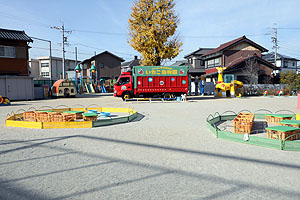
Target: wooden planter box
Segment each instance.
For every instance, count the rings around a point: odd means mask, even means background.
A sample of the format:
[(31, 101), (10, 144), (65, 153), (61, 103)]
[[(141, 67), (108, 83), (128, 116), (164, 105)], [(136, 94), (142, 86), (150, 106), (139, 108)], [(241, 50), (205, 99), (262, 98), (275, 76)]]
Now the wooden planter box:
[(23, 115), (23, 120), (25, 121), (36, 122), (36, 115), (34, 111), (27, 111), (29, 112), (24, 112)]
[(66, 112), (62, 112), (68, 114), (73, 114), (74, 116), (74, 120), (83, 119), (83, 115), (81, 115), (85, 112), (83, 111), (64, 111)]
[(54, 112), (56, 113), (50, 113), (49, 115), (50, 117), (50, 121), (53, 122), (63, 122), (74, 121), (75, 119), (75, 114), (69, 113), (62, 113)]
[(291, 120), (293, 116), (294, 115), (286, 114), (268, 114), (264, 115), (266, 116), (266, 121), (269, 123), (280, 125), (280, 123), (278, 122), (285, 120)]
[(300, 128), (300, 120), (283, 120), (279, 122), (280, 125), (293, 127)]
[[(267, 133), (267, 138), (276, 139), (286, 140), (286, 138), (288, 138), (287, 140), (298, 140), (299, 138), (300, 128), (285, 126), (275, 126), (271, 127), (267, 127), (266, 129)], [(292, 137), (289, 137), (290, 136)]]
[(97, 121), (98, 114), (94, 113), (84, 113), (82, 114), (83, 116), (83, 120), (86, 121)]
[(253, 126), (254, 120), (254, 114), (252, 113), (239, 113), (235, 119), (233, 121), (233, 129), (234, 133), (243, 134), (252, 132), (251, 131)]
[(36, 116), (35, 114), (36, 120), (38, 122), (50, 122), (50, 118), (49, 113), (51, 113), (54, 111), (37, 111), (35, 112)]

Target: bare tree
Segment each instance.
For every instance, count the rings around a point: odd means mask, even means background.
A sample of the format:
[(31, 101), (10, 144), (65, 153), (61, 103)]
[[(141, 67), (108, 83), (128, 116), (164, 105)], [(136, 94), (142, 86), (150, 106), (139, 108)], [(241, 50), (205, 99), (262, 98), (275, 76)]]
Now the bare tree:
[(253, 89), (253, 84), (257, 83), (258, 81), (258, 76), (260, 73), (260, 67), (258, 63), (254, 57), (250, 58), (250, 57), (246, 60), (245, 65), (245, 66), (242, 70), (243, 73), (246, 81), (247, 81), (249, 85), (250, 95), (254, 92)]
[(248, 83), (252, 88), (252, 85), (258, 81), (258, 77), (260, 69), (260, 67), (258, 63), (255, 59), (256, 58), (248, 58), (245, 63), (246, 63), (244, 68), (242, 69), (243, 75), (244, 73), (245, 78), (248, 82)]

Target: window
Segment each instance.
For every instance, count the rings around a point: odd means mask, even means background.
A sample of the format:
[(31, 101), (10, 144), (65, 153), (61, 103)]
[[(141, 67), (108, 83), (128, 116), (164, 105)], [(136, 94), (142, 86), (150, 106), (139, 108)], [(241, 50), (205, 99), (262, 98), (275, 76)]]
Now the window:
[(49, 63), (41, 63), (41, 67), (49, 67)]
[(293, 66), (295, 66), (295, 62), (293, 62)]
[(130, 77), (123, 77), (119, 79), (118, 83), (119, 87), (121, 85), (128, 84), (130, 81)]
[(41, 72), (41, 76), (44, 77), (49, 77), (49, 72)]
[(102, 63), (100, 63), (100, 68), (104, 68), (104, 64)]
[(284, 61), (283, 64), (283, 68), (287, 68), (288, 66), (288, 65), (287, 61)]
[(204, 65), (204, 60), (200, 60), (200, 66), (204, 66), (205, 64)]
[(4, 46), (0, 45), (0, 57), (12, 58), (16, 58), (16, 48), (12, 46)]

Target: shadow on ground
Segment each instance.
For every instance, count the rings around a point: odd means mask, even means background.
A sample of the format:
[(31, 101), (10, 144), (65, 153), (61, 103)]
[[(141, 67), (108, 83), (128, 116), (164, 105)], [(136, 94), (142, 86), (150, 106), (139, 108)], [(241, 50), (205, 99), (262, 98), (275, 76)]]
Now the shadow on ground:
[[(257, 164), (296, 170), (300, 170), (300, 166), (292, 164), (265, 160), (263, 159), (257, 159), (203, 151), (159, 145), (148, 143), (144, 143), (125, 140), (107, 138), (103, 137), (84, 135), (74, 135), (72, 136), (58, 137), (30, 140), (20, 140), (0, 141), (0, 145), (20, 144), (25, 146), (13, 148), (0, 152), (0, 155), (2, 155), (21, 150), (30, 149), (32, 152), (34, 148), (45, 148), (49, 150), (56, 150), (63, 153), (49, 156), (55, 157), (56, 156), (71, 155), (76, 154), (82, 156), (92, 158), (96, 163), (53, 171), (52, 172), (36, 174), (7, 180), (0, 180), (0, 196), (3, 199), (50, 199), (49, 197), (29, 191), (24, 188), (20, 188), (13, 185), (15, 183), (19, 181), (26, 180), (38, 177), (45, 177), (54, 174), (66, 173), (66, 172), (104, 165), (109, 165), (113, 163), (118, 163), (124, 165), (150, 169), (155, 172), (149, 175), (142, 175), (138, 178), (134, 178), (116, 182), (97, 186), (97, 183), (93, 188), (79, 191), (66, 190), (67, 192), (57, 197), (51, 197), (51, 199), (68, 199), (91, 193), (98, 192), (120, 186), (138, 182), (144, 182), (149, 179), (156, 178), (162, 176), (170, 176), (187, 177), (213, 184), (225, 184), (231, 187), (225, 190), (214, 192), (202, 198), (207, 199), (222, 198), (226, 198), (234, 192), (247, 191), (257, 192), (261, 194), (268, 192), (273, 195), (280, 195), (286, 198), (296, 198), (300, 196), (300, 192), (274, 185), (272, 186), (260, 185), (235, 179), (228, 179), (212, 174), (204, 174), (200, 172), (194, 172), (157, 165), (150, 163), (146, 163), (124, 159), (117, 158), (100, 154), (101, 153), (89, 153), (55, 145), (54, 142), (71, 139), (78, 138), (118, 144), (138, 146), (148, 149), (152, 149), (175, 152), (185, 154), (193, 154), (199, 156), (200, 160), (202, 156), (229, 160), (232, 161), (240, 161), (252, 164)], [(24, 162), (28, 159), (23, 159), (0, 164), (2, 166), (6, 165), (12, 162)], [(36, 158), (31, 158), (32, 160), (43, 159), (43, 157), (38, 157)], [(97, 158), (101, 160), (101, 162), (97, 162)], [(24, 198), (18, 198), (19, 196)]]

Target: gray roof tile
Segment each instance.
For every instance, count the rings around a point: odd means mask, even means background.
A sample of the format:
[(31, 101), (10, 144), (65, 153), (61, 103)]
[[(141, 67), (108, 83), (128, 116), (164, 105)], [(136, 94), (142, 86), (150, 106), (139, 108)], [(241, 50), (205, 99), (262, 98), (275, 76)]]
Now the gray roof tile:
[(0, 39), (11, 40), (17, 40), (22, 41), (33, 42), (33, 40), (23, 31), (11, 30), (5, 29), (1, 29), (0, 27)]

